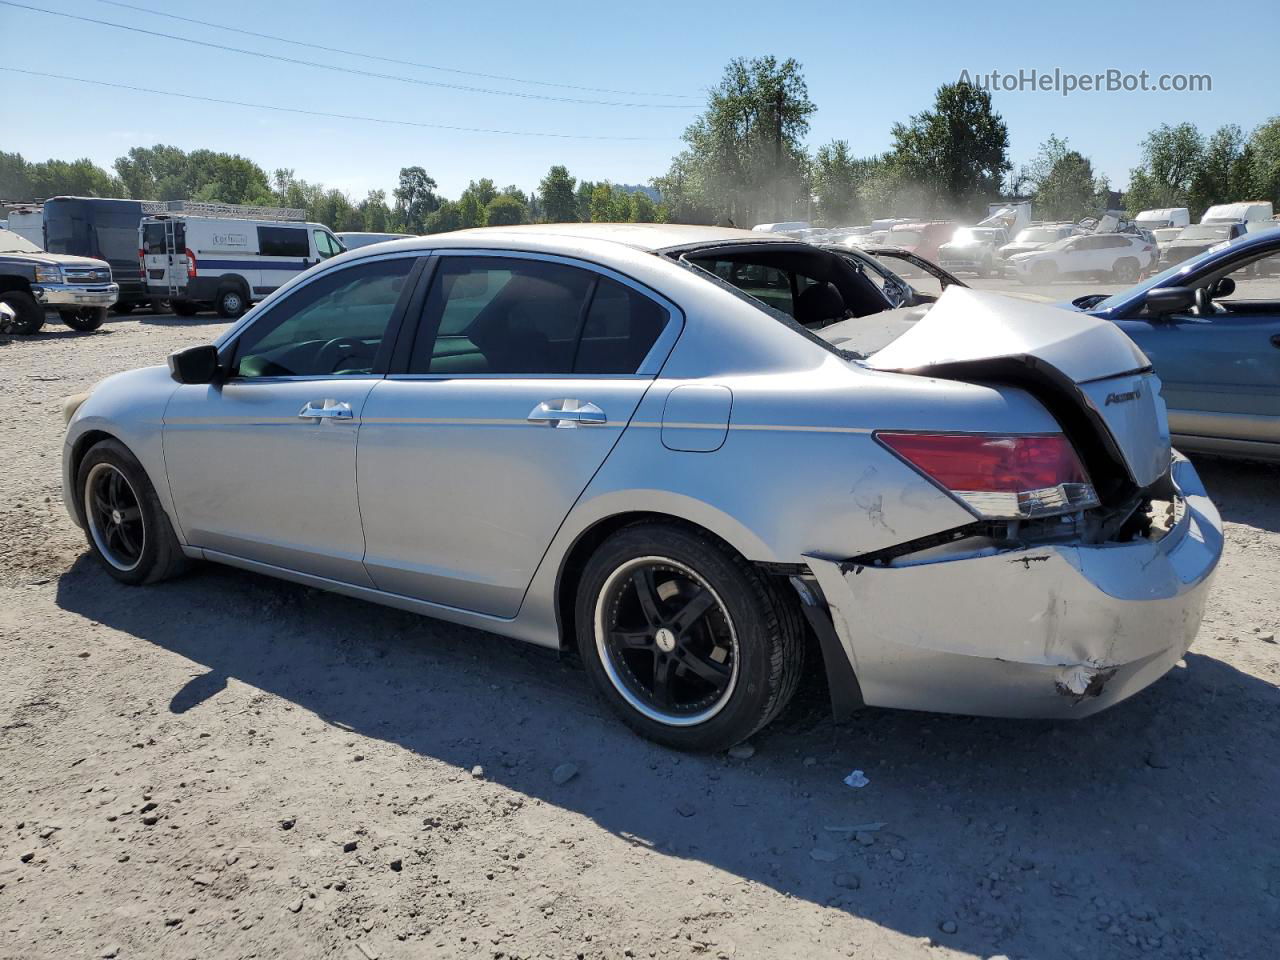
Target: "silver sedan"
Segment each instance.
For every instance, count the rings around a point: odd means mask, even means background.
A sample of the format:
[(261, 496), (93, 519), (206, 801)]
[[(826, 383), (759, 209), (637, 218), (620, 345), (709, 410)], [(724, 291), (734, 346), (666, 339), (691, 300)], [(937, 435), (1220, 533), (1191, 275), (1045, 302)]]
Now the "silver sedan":
[(65, 404), (64, 499), (106, 572), (128, 585), (158, 582), (197, 560), (215, 561), (578, 653), (599, 692), (639, 733), (680, 749), (720, 750), (751, 735), (781, 712), (806, 669), (824, 672), (837, 715), (863, 705), (1007, 716), (1081, 717), (1120, 701), (1162, 676), (1190, 647), (1222, 545), (1222, 525), (1191, 464), (1171, 451), (1160, 385), (1144, 355), (1109, 321), (954, 286), (927, 310), (895, 310), (857, 256), (758, 233), (702, 227), (576, 224), (468, 231), (374, 244), (329, 260), (274, 292), (210, 345), (189, 348), (162, 366), (121, 373)]

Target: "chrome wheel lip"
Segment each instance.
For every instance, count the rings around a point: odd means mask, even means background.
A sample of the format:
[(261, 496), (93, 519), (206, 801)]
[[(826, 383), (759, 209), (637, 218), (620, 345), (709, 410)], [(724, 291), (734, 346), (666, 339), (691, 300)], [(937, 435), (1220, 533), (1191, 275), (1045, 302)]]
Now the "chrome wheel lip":
[[(666, 726), (681, 728), (693, 727), (709, 721), (722, 712), (737, 689), (741, 659), (740, 646), (733, 620), (720, 596), (703, 576), (685, 564), (665, 556), (645, 556), (628, 560), (620, 565), (611, 573), (598, 593), (594, 610), (593, 627), (598, 658), (613, 688), (632, 708), (645, 717)], [(638, 697), (622, 679), (608, 649), (606, 617), (609, 600), (618, 583), (640, 567), (656, 564), (674, 568), (706, 590), (712, 596), (728, 627), (732, 648), (733, 664), (729, 680), (716, 702), (706, 709), (695, 714), (671, 714), (658, 710)]]
[[(83, 492), (85, 520), (91, 536), (100, 556), (116, 569), (122, 572), (130, 572), (138, 567), (145, 553), (147, 542), (147, 526), (141, 515), (141, 503), (136, 491), (125, 474), (112, 464), (104, 462), (93, 465), (86, 478)], [(94, 503), (94, 486), (108, 473), (117, 475), (132, 497), (139, 512), (138, 524), (141, 530), (141, 539), (136, 558), (130, 563), (122, 562), (108, 543), (107, 531), (102, 528), (102, 520)]]

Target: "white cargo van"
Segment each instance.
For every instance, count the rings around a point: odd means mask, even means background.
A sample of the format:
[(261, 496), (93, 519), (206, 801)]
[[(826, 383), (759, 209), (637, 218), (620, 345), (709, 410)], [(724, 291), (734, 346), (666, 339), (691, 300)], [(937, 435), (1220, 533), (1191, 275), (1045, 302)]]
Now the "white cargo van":
[(1158, 208), (1141, 211), (1132, 221), (1134, 225), (1142, 229), (1154, 231), (1162, 229), (1181, 228), (1190, 225), (1189, 208)]
[(304, 270), (346, 249), (333, 233), (322, 224), (306, 222), (304, 210), (186, 201), (145, 203), (139, 230), (139, 248), (148, 291), (153, 298), (168, 299), (176, 315), (189, 316), (210, 306), (225, 318), (239, 317), (250, 306)]
[(1206, 210), (1201, 220), (1201, 224), (1215, 224), (1237, 222), (1244, 222), (1246, 231), (1254, 232), (1271, 228), (1272, 224), (1268, 223), (1274, 214), (1272, 202), (1255, 201), (1224, 204), (1212, 206)]
[(41, 248), (45, 250), (44, 214), (42, 204), (31, 204), (11, 208), (8, 217), (8, 229)]

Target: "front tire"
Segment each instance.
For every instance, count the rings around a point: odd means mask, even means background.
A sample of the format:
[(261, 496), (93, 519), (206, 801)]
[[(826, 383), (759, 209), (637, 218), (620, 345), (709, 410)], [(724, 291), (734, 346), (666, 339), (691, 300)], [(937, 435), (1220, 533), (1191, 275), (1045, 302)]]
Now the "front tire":
[(590, 559), (578, 585), (575, 620), (580, 654), (598, 692), (630, 727), (647, 738), (676, 749), (707, 752), (723, 750), (747, 738), (775, 718), (793, 695), (803, 668), (804, 633), (794, 599), (782, 594), (756, 567), (707, 534), (675, 524), (641, 523), (623, 529), (604, 543)]
[(77, 478), (89, 548), (109, 575), (123, 583), (133, 585), (157, 582), (177, 575), (185, 570), (187, 561), (166, 514), (142, 466), (124, 445), (112, 438), (95, 444), (84, 457), (78, 469)]
[(8, 324), (8, 329), (0, 332), (22, 335), (36, 334), (43, 326), (45, 321), (45, 309), (32, 295), (22, 290), (0, 291), (0, 302), (9, 306), (14, 313), (14, 317)]
[(81, 332), (90, 332), (99, 328), (105, 322), (107, 315), (107, 307), (84, 307), (60, 313), (63, 322), (72, 329)]

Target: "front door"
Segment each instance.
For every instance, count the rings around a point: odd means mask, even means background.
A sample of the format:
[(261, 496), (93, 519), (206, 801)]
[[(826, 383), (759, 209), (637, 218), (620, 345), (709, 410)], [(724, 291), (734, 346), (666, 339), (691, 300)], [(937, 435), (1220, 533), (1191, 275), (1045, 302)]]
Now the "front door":
[(356, 438), (370, 392), (381, 376), (417, 258), (404, 255), (359, 262), (320, 274), (259, 315), (223, 352), (228, 375), (218, 384), (180, 386), (165, 411), (164, 458), (179, 525), (191, 546), (355, 584), (371, 586), (362, 565), (364, 545), (356, 494)]
[(1172, 432), (1178, 435), (1201, 436), (1280, 443), (1280, 303), (1275, 276), (1280, 273), (1280, 253), (1238, 268), (1227, 276), (1235, 288), (1214, 298), (1212, 308), (1151, 320), (1138, 319), (1117, 321), (1119, 326), (1143, 349), (1161, 380)]
[(562, 521), (621, 436), (679, 330), (674, 309), (619, 277), (555, 258), (459, 254), (441, 258), (406, 369), (378, 383), (367, 400), (360, 434), (357, 479), (366, 539), (365, 568), (381, 590), (500, 617), (514, 617), (537, 567)]

